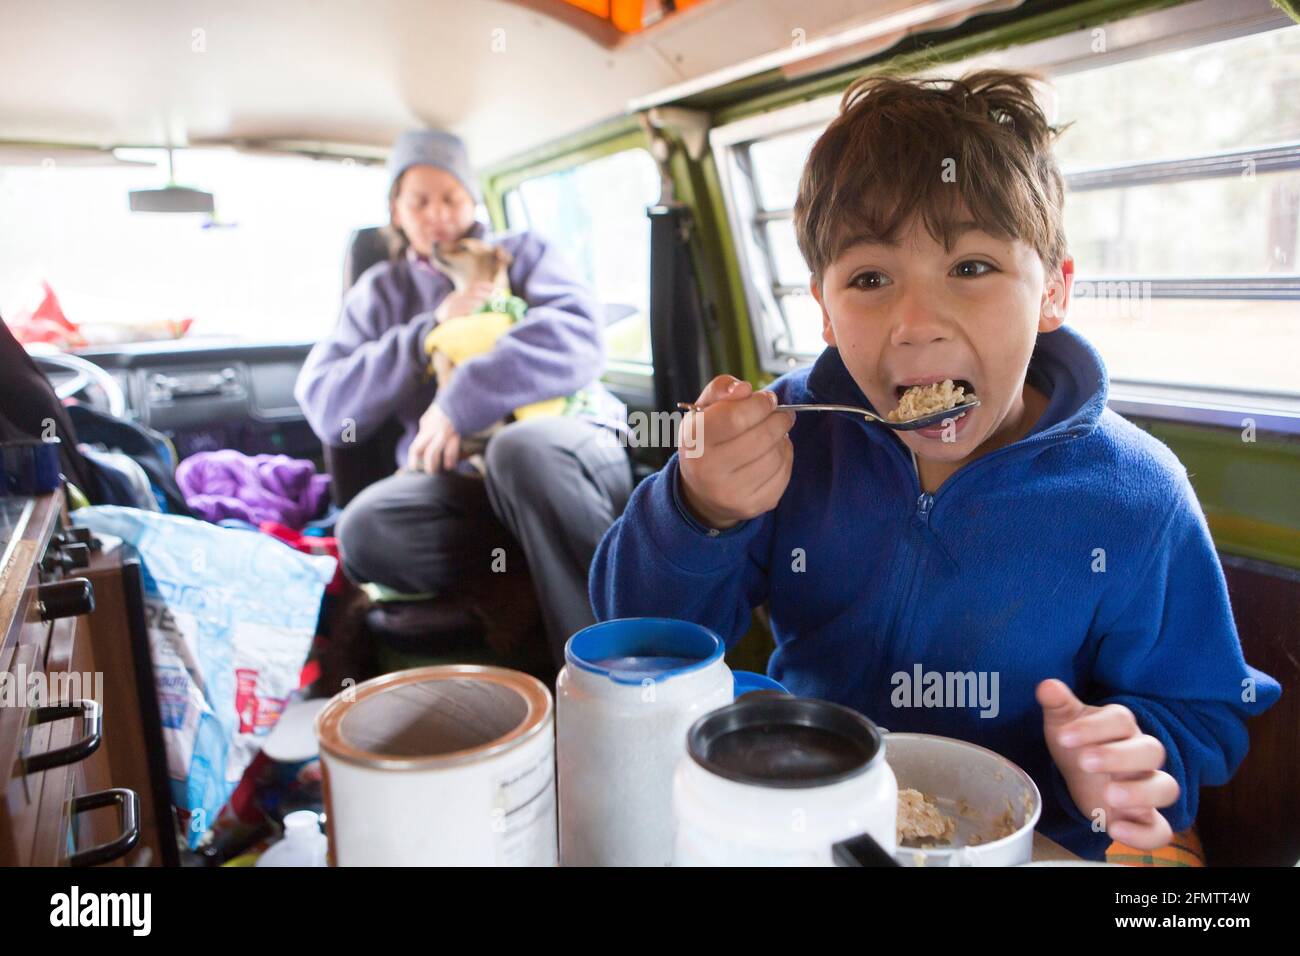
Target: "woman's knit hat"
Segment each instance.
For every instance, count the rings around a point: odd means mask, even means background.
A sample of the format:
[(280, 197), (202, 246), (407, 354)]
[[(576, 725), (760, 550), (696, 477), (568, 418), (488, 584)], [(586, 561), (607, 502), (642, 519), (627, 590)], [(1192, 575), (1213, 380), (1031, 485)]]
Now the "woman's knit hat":
[(467, 151), (463, 140), (451, 133), (438, 130), (414, 130), (403, 133), (395, 143), (388, 160), (391, 188), (406, 169), (413, 165), (428, 165), (445, 170), (457, 178), (477, 204), (481, 201), (481, 195), (470, 165)]

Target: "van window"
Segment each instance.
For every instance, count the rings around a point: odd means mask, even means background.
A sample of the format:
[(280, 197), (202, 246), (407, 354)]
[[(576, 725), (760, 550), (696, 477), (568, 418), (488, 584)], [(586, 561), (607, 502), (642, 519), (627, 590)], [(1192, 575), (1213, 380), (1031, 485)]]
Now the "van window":
[[(1075, 122), (1059, 140), (1057, 155), (1067, 182), (1066, 229), (1076, 262), (1076, 290), (1070, 320), (1100, 349), (1114, 381), (1283, 394), (1300, 394), (1293, 353), (1300, 326), (1297, 226), (1300, 221), (1300, 98), (1289, 94), (1300, 85), (1300, 25), (1125, 59), (1098, 57), (1098, 67), (1065, 73), (1034, 63), (1052, 77), (1056, 123)], [(741, 243), (765, 364), (775, 372), (812, 359), (822, 348), (820, 310), (807, 290), (808, 270), (795, 242), (791, 213), (799, 176), (811, 146), (835, 111), (835, 97), (785, 110), (783, 123), (746, 139), (759, 121), (747, 119), (714, 132), (734, 224)], [(965, 65), (938, 68), (935, 75), (960, 75)]]
[(1076, 122), (1060, 138), (1057, 154), (1067, 178), (1066, 228), (1079, 275), (1070, 318), (1102, 352), (1114, 379), (1270, 392), (1300, 392), (1293, 347), (1300, 332), (1300, 262), (1297, 258), (1297, 223), (1300, 219), (1300, 97), (1291, 94), (1300, 84), (1300, 25), (1056, 76), (1057, 122)]
[(646, 372), (651, 363), (649, 325), (650, 261), (648, 207), (659, 201), (660, 177), (654, 161), (644, 149), (627, 149), (583, 164), (523, 181), (503, 196), (509, 227), (534, 229), (558, 245), (589, 281), (609, 313), (604, 337), (610, 366), (629, 365)]
[(127, 191), (163, 187), (169, 175), (164, 149), (121, 149), (115, 155), (151, 165), (82, 167), (60, 164), (56, 155), (40, 165), (0, 167), (0, 306), (5, 317), (34, 302), (42, 280), (49, 281), (70, 321), (84, 325), (159, 323), (193, 317), (190, 337), (229, 337), (243, 342), (314, 341), (329, 331), (338, 319), (345, 245), (352, 230), (385, 221), (386, 182), (385, 170), (356, 162), (248, 154), (225, 149), (185, 149), (174, 152), (176, 183), (213, 193), (216, 214), (131, 212)]

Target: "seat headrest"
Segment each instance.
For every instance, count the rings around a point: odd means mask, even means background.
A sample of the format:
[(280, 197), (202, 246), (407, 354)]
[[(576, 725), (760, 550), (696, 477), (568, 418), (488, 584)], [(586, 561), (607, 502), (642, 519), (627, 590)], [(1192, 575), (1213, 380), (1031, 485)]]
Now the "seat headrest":
[(369, 227), (355, 230), (350, 237), (344, 263), (343, 288), (345, 293), (353, 286), (358, 278), (370, 267), (388, 258), (389, 254), (388, 242), (380, 227)]

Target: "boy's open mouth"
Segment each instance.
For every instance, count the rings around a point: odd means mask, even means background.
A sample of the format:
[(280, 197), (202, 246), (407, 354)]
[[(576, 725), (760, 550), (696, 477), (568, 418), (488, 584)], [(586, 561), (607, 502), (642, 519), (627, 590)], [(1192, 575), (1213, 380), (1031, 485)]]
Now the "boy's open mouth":
[(894, 422), (904, 422), (951, 408), (969, 401), (976, 397), (973, 385), (969, 380), (948, 378), (931, 382), (900, 385), (895, 388), (898, 406), (886, 414), (887, 419)]

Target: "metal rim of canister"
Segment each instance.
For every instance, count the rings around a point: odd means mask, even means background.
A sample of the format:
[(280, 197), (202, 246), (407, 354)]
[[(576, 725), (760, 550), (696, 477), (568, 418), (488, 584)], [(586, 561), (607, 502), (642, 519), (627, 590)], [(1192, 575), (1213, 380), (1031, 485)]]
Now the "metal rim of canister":
[[(454, 664), (429, 666), (399, 671), (373, 678), (336, 694), (317, 716), (314, 725), (322, 752), (351, 765), (386, 770), (430, 770), (463, 766), (478, 763), (520, 747), (544, 731), (549, 725), (553, 711), (552, 697), (544, 684), (536, 678), (519, 671), (483, 665)], [(451, 679), (478, 679), (503, 686), (518, 693), (527, 705), (525, 715), (516, 726), (506, 733), (481, 745), (447, 753), (418, 757), (388, 755), (353, 746), (343, 738), (340, 727), (349, 710), (361, 701), (404, 685)]]
[[(687, 752), (695, 763), (710, 774), (738, 783), (772, 789), (808, 789), (828, 786), (858, 777), (885, 760), (885, 737), (872, 721), (851, 708), (821, 700), (794, 697), (779, 693), (757, 692), (709, 713), (697, 720), (687, 732)], [(776, 725), (812, 727), (835, 733), (864, 747), (870, 753), (859, 764), (843, 772), (803, 778), (783, 778), (744, 773), (718, 764), (708, 757), (708, 746), (725, 735), (760, 726), (770, 728)]]

